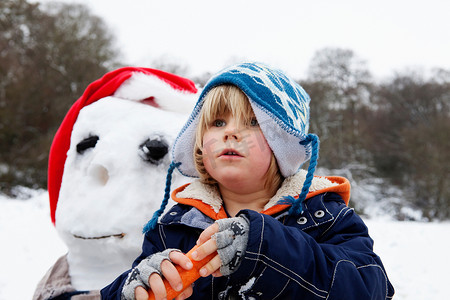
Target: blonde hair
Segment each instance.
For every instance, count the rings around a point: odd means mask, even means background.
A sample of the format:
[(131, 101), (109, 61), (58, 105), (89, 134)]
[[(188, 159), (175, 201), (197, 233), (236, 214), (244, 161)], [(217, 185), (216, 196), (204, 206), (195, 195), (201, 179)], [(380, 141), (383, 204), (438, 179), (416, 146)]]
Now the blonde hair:
[[(237, 124), (250, 124), (252, 120), (255, 116), (247, 96), (238, 88), (233, 85), (220, 85), (211, 89), (204, 97), (203, 105), (200, 113), (199, 122), (196, 129), (196, 138), (194, 148), (194, 158), (195, 166), (200, 178), (201, 182), (208, 184), (216, 184), (217, 182), (206, 170), (203, 161), (203, 156), (202, 152), (203, 144), (203, 137), (205, 130), (209, 128), (213, 121), (222, 116), (229, 114), (233, 115), (237, 120)], [(271, 161), (266, 176), (265, 188), (269, 187), (274, 194), (281, 184), (283, 179), (273, 152), (272, 153)]]

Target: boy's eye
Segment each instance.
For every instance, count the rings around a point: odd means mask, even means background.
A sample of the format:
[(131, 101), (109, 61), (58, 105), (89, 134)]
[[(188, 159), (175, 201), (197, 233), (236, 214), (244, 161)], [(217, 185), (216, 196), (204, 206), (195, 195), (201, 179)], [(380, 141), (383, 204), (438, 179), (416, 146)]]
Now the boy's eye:
[(213, 121), (213, 126), (216, 127), (221, 127), (225, 126), (225, 121), (223, 120), (218, 119), (218, 120)]
[(256, 118), (252, 118), (250, 122), (250, 126), (259, 126), (259, 124)]

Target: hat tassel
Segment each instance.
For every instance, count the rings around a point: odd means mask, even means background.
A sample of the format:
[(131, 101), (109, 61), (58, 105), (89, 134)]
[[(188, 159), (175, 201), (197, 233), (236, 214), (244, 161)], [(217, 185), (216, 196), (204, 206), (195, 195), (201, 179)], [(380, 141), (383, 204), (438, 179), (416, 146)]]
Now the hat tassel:
[(144, 234), (152, 230), (156, 227), (159, 217), (161, 216), (165, 209), (168, 203), (170, 196), (171, 185), (172, 177), (174, 169), (180, 165), (182, 163), (175, 163), (173, 161), (169, 167), (168, 172), (166, 178), (166, 184), (164, 198), (159, 209), (155, 212), (149, 222), (144, 226), (143, 231)]
[(302, 190), (298, 198), (292, 205), (289, 212), (291, 214), (298, 215), (302, 213), (303, 209), (302, 204), (306, 197), (309, 191), (310, 186), (311, 186), (314, 175), (315, 169), (316, 168), (319, 154), (319, 146), (320, 142), (318, 136), (314, 134), (308, 134), (307, 138), (304, 141), (300, 142), (303, 146), (311, 142), (311, 146), (312, 148), (310, 161), (306, 177), (303, 185)]

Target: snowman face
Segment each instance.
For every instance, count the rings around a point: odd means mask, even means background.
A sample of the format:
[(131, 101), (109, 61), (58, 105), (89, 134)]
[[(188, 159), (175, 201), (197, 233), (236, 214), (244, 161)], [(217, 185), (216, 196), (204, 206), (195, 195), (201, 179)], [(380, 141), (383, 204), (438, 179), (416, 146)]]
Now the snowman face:
[[(165, 179), (170, 161), (168, 151), (187, 117), (183, 115), (165, 111), (142, 103), (111, 97), (107, 97), (85, 107), (81, 110), (73, 129), (70, 147), (67, 155), (56, 213), (56, 228), (69, 249), (69, 254), (77, 255), (81, 252), (85, 260), (91, 259), (97, 263), (111, 259), (126, 260), (128, 265), (140, 252), (143, 237), (142, 228), (160, 206), (165, 186)], [(181, 184), (180, 177), (175, 172), (173, 186)]]

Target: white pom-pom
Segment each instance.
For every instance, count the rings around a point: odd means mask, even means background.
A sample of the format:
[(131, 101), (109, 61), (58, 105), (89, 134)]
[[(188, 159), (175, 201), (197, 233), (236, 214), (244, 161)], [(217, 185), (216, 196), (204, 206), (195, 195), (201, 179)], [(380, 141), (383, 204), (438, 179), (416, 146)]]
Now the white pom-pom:
[(194, 107), (198, 95), (178, 90), (173, 87), (156, 76), (146, 74), (138, 72), (136, 72), (118, 88), (114, 94), (115, 97), (135, 101), (142, 101), (152, 97), (155, 104), (160, 108), (167, 111), (182, 113), (189, 113)]

